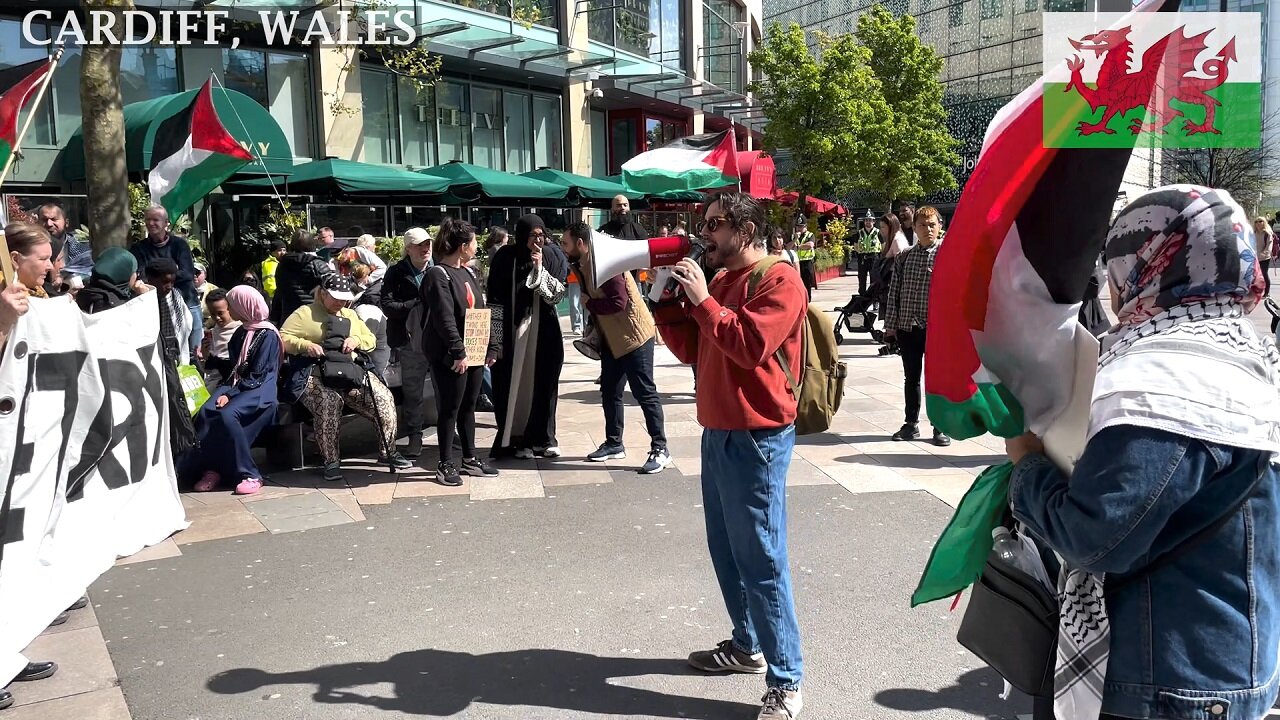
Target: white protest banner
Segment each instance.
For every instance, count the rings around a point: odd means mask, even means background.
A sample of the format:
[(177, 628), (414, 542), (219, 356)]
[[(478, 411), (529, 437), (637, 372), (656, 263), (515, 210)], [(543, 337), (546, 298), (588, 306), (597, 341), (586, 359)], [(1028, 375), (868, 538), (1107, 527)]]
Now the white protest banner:
[(117, 559), (158, 543), (187, 525), (177, 489), (169, 441), (168, 416), (156, 293), (151, 292), (109, 311), (85, 316), (69, 298), (31, 299), (31, 310), (20, 319), (8, 341), (0, 368), (0, 632), (0, 687), (22, 668), (21, 651)]

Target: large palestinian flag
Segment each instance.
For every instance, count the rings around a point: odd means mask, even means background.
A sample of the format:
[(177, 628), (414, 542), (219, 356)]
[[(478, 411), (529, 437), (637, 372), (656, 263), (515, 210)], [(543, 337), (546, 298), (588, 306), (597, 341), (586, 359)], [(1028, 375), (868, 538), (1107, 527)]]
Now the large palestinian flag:
[(254, 158), (233, 138), (218, 118), (212, 99), (212, 78), (202, 87), (188, 107), (162, 122), (156, 133), (152, 151), (153, 165), (148, 178), (148, 183), (153, 202), (164, 207), (171, 218), (176, 218)]
[(661, 147), (637, 155), (622, 166), (622, 181), (627, 190), (649, 194), (654, 194), (673, 191), (694, 191), (718, 188), (739, 183), (740, 179), (737, 160), (736, 140), (732, 129), (715, 133), (686, 136)]
[(4, 167), (10, 157), (16, 149), (18, 128), (18, 116), (27, 103), (36, 96), (35, 90), (50, 71), (51, 63), (47, 60), (40, 60), (0, 71), (0, 168)]
[[(989, 127), (976, 168), (963, 191), (946, 238), (939, 251), (931, 285), (925, 370), (928, 417), (937, 428), (960, 439), (990, 432), (1001, 437), (1014, 437), (1028, 429), (1042, 435), (1066, 409), (1074, 395), (1089, 388), (1073, 389), (1077, 355), (1076, 334), (1086, 332), (1076, 321), (1081, 300), (1102, 246), (1132, 148), (1062, 148), (1059, 136), (1076, 130), (1076, 117), (1045, 117), (1045, 84), (1041, 79), (999, 112)], [(1157, 11), (1177, 11), (1180, 0), (1146, 0), (1125, 18), (1125, 25), (1140, 28)], [(1150, 86), (1134, 92), (1150, 93)]]

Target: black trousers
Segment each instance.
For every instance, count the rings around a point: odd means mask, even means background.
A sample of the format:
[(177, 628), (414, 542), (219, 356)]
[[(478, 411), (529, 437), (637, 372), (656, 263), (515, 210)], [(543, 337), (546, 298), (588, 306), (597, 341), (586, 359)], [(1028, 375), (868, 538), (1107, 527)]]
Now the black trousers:
[(653, 450), (665, 449), (667, 445), (664, 427), (664, 413), (654, 378), (654, 354), (655, 340), (650, 339), (645, 344), (620, 358), (614, 358), (606, 347), (601, 354), (602, 371), (601, 380), (601, 391), (606, 430), (606, 441), (611, 445), (623, 445), (624, 408), (623, 397), (624, 387), (629, 384), (632, 394), (641, 406)]
[(431, 377), (435, 393), (438, 413), (437, 434), (441, 462), (453, 462), (454, 438), (458, 438), (462, 446), (463, 459), (476, 457), (475, 440), (475, 408), (483, 381), (484, 366), (469, 367), (465, 373), (457, 373), (448, 365), (431, 360)]
[(918, 424), (921, 404), (921, 384), (926, 336), (926, 331), (923, 327), (909, 330), (897, 330), (896, 335), (904, 371), (905, 423)]
[(858, 269), (857, 267), (859, 294), (861, 295), (866, 293), (868, 283), (868, 279), (879, 256), (874, 253), (857, 254)]
[(1269, 267), (1272, 261), (1270, 260), (1259, 260), (1260, 268), (1264, 278), (1265, 288), (1264, 295), (1269, 296), (1270, 292), (1271, 283), (1269, 271)]
[(808, 291), (808, 299), (812, 301), (812, 291), (818, 287), (816, 277), (815, 260), (799, 260), (799, 272), (804, 285)]

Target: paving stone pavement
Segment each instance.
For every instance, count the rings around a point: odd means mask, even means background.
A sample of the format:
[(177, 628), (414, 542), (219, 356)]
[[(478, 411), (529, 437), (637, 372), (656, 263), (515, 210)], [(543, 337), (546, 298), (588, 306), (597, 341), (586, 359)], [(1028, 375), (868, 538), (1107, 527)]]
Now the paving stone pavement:
[[(315, 469), (269, 472), (260, 494), (241, 498), (226, 490), (183, 494), (191, 527), (173, 537), (176, 546), (264, 532), (276, 534), (364, 520), (363, 507), (390, 504), (394, 499), (436, 497), (481, 500), (545, 497), (548, 488), (639, 479), (634, 470), (643, 462), (647, 438), (642, 415), (629, 394), (624, 436), (631, 449), (627, 459), (598, 464), (584, 459), (603, 439), (603, 419), (596, 379), (600, 366), (577, 353), (566, 338), (566, 363), (562, 376), (558, 415), (558, 433), (562, 458), (499, 462), (502, 474), (496, 478), (465, 479), (462, 487), (450, 488), (434, 482), (438, 450), (432, 446), (434, 431), (427, 432), (426, 448), (413, 469), (395, 474), (375, 464), (371, 450), (371, 426), (361, 418), (348, 419), (343, 428), (345, 483), (325, 483)], [(878, 357), (868, 335), (847, 336), (841, 352), (849, 367), (845, 398), (829, 432), (799, 439), (789, 479), (791, 485), (837, 484), (854, 493), (923, 489), (953, 504), (980, 470), (1000, 458), (1002, 445), (989, 437), (955, 443), (949, 448), (938, 448), (929, 442), (893, 443), (889, 437), (902, 422), (902, 371), (899, 359)], [(666, 430), (677, 473), (698, 475), (701, 428), (697, 423), (691, 370), (678, 362), (663, 345), (655, 352), (655, 379), (663, 395)], [(842, 305), (857, 286), (853, 276), (826, 281), (813, 298), (821, 308)], [(492, 444), (495, 433), (492, 414), (480, 414), (477, 442), (482, 449)], [(259, 449), (264, 469), (271, 466), (269, 455)], [(925, 421), (921, 434), (929, 439), (932, 430)]]

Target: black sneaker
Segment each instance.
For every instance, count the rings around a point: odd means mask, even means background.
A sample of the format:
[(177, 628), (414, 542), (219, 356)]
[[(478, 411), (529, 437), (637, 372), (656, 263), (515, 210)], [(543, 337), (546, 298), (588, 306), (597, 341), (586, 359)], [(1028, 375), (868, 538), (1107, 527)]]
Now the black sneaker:
[(387, 464), (391, 470), (395, 471), (408, 469), (413, 467), (415, 464), (398, 452), (394, 452), (390, 455), (379, 459), (379, 462)]
[(422, 433), (410, 433), (408, 437), (408, 443), (403, 453), (406, 458), (417, 458), (421, 455), (423, 443)]
[(667, 449), (659, 449), (651, 450), (647, 457), (646, 461), (639, 471), (642, 474), (656, 474), (673, 465), (672, 457)]
[(41, 662), (29, 662), (25, 667), (14, 679), (16, 681), (33, 681), (45, 679), (54, 675), (58, 668), (56, 662), (46, 661)]
[(332, 462), (325, 463), (323, 467), (323, 479), (332, 482), (342, 482), (344, 478), (341, 468), (340, 460)]
[(933, 442), (936, 446), (943, 447), (947, 447), (951, 445), (952, 441), (950, 437), (941, 431), (935, 430), (933, 436)]
[(15, 700), (11, 692), (5, 689), (0, 689), (0, 710), (6, 709), (14, 704)]
[(608, 443), (604, 443), (595, 451), (586, 456), (588, 460), (594, 462), (603, 462), (608, 460), (621, 459), (625, 459), (626, 456), (624, 447), (620, 445), (613, 445)]
[(892, 436), (892, 440), (897, 441), (913, 441), (920, 438), (920, 433), (918, 424), (912, 423), (904, 423), (898, 432)]
[(461, 463), (460, 468), (461, 474), (477, 477), (488, 476), (497, 476), (500, 472), (486, 461), (479, 458), (464, 458)]
[(82, 609), (88, 605), (89, 601), (87, 596), (81, 596), (77, 601), (67, 608), (68, 611), (72, 611)]
[(486, 395), (480, 395), (477, 400), (476, 409), (477, 412), (494, 412), (495, 409), (491, 399)]
[(736, 672), (748, 674), (764, 674), (768, 668), (762, 653), (748, 654), (737, 649), (730, 638), (718, 644), (714, 649), (693, 652), (688, 657), (688, 663), (694, 668), (707, 672)]
[(69, 618), (69, 612), (64, 611), (57, 616), (49, 625), (48, 627), (53, 627), (61, 625), (67, 622)]
[(462, 486), (462, 481), (458, 468), (452, 463), (443, 461), (438, 464), (437, 477), (437, 481), (442, 485), (453, 487)]

